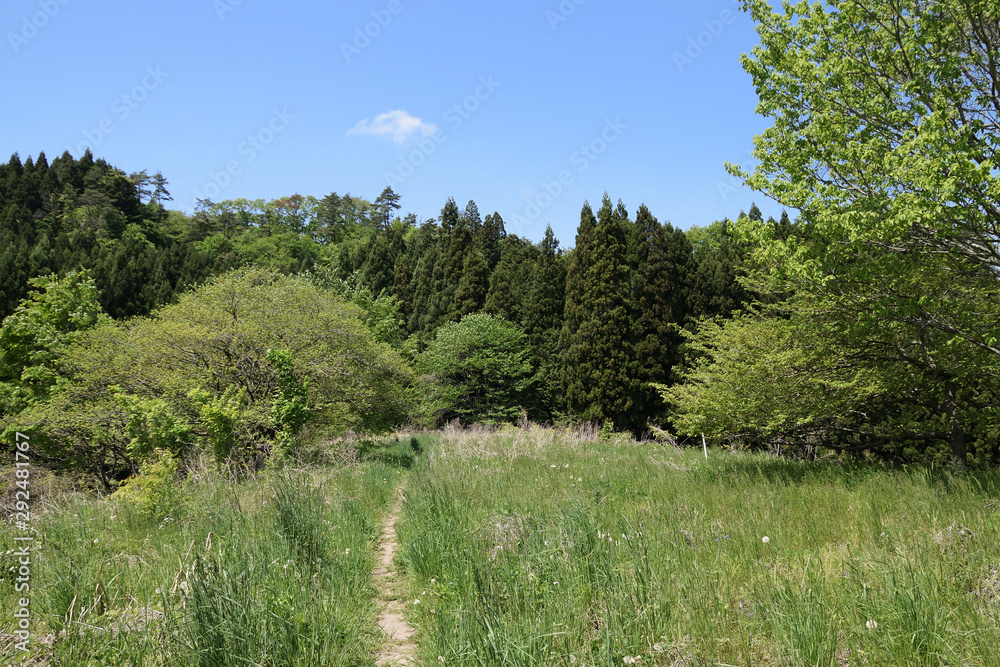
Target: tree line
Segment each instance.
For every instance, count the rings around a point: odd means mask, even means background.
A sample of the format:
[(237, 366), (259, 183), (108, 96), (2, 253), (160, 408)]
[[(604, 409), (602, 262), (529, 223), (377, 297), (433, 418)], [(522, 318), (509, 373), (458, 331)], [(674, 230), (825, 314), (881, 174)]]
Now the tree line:
[[(164, 208), (170, 196), (162, 174), (127, 174), (90, 155), (11, 160), (0, 168), (0, 395), (5, 427), (49, 428), (72, 404), (56, 405), (81, 387), (88, 369), (112, 368), (113, 355), (90, 367), (78, 361), (104, 339), (138, 355), (130, 367), (150, 374), (92, 383), (87, 420), (110, 419), (119, 425), (104, 447), (127, 453), (129, 443), (219, 441), (219, 452), (259, 458), (298, 442), (310, 428), (375, 428), (399, 421), (586, 420), (639, 434), (659, 426), (679, 436), (704, 434), (716, 442), (806, 456), (822, 453), (957, 465), (994, 465), (1000, 458), (1000, 180), (995, 161), (1000, 138), (997, 101), (1000, 7), (978, 0), (844, 2), (774, 8), (764, 0), (744, 0), (762, 41), (743, 61), (772, 126), (756, 139), (754, 172), (730, 165), (731, 174), (799, 215), (764, 220), (759, 210), (684, 231), (658, 221), (644, 205), (632, 212), (606, 194), (597, 207), (584, 203), (572, 249), (563, 250), (549, 228), (539, 243), (506, 232), (502, 216), (448, 200), (433, 220), (399, 215), (400, 197), (388, 187), (372, 201), (351, 194), (259, 200), (200, 201), (193, 216)], [(197, 330), (228, 304), (346, 317), (338, 326), (344, 337), (324, 343), (345, 354), (340, 372), (317, 361), (312, 350), (290, 348), (292, 320), (242, 329), (255, 319), (236, 312), (199, 332), (217, 343), (211, 354), (193, 343), (183, 351), (205, 381), (169, 390), (155, 379), (168, 376), (168, 347), (148, 348), (175, 317)], [(367, 350), (378, 363), (366, 365), (357, 350)], [(366, 404), (363, 397), (393, 397), (392, 401)]]

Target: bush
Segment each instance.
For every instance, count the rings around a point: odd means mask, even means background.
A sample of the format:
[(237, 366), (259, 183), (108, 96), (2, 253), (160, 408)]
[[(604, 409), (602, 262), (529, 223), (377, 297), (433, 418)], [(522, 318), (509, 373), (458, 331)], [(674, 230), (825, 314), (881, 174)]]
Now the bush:
[(421, 376), (418, 384), (421, 417), (430, 425), (438, 425), (457, 418), (463, 423), (515, 421), (532, 402), (533, 376), (529, 345), (525, 333), (510, 322), (485, 314), (474, 314), (464, 317), (460, 322), (447, 324), (439, 329), (435, 338), (417, 360), (417, 369)]

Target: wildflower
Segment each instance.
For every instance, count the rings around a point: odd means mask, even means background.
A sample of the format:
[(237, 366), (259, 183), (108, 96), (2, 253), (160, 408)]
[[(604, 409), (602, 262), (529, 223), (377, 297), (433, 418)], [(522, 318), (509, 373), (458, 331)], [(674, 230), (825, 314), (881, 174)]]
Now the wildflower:
[(160, 588), (156, 588), (154, 593), (158, 595), (161, 594), (161, 590)]
[(445, 659), (444, 656), (439, 655), (438, 657), (438, 661), (441, 663), (445, 663)]
[(770, 541), (768, 536), (764, 536), (761, 541), (765, 544), (769, 543), (769, 541)]
[(347, 548), (345, 551), (345, 555), (349, 555), (350, 551), (350, 548)]
[(419, 605), (420, 601), (419, 599), (415, 599), (413, 603), (415, 605)]
[(436, 579), (431, 577), (430, 582), (432, 584), (436, 583)]
[(658, 642), (654, 644), (653, 649), (657, 652), (661, 652), (665, 650), (665, 648), (663, 644)]
[(866, 628), (869, 630), (873, 630), (877, 629), (878, 625), (876, 621), (873, 619), (869, 619), (866, 623)]
[(98, 544), (99, 540), (98, 538), (94, 538), (93, 540), (93, 544)]

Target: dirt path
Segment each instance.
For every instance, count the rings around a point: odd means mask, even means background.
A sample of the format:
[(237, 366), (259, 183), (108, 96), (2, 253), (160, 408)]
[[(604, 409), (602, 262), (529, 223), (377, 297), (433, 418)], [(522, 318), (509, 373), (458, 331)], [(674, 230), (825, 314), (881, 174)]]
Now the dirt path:
[(380, 665), (393, 665), (401, 667), (416, 667), (416, 646), (412, 640), (415, 630), (404, 619), (404, 603), (399, 597), (402, 593), (402, 583), (393, 564), (393, 557), (398, 546), (395, 526), (401, 510), (403, 499), (403, 488), (397, 488), (398, 497), (386, 521), (381, 538), (382, 551), (374, 574), (376, 585), (379, 589), (381, 602), (385, 605), (379, 619), (380, 626), (388, 638), (387, 643), (375, 664)]

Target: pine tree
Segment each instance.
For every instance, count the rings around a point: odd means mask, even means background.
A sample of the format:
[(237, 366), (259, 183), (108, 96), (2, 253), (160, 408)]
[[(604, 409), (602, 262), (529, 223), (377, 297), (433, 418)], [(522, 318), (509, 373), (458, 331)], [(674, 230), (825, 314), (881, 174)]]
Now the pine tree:
[(636, 380), (630, 376), (634, 351), (630, 334), (630, 305), (632, 270), (627, 261), (629, 251), (630, 223), (620, 217), (621, 211), (613, 210), (610, 198), (605, 195), (594, 232), (591, 248), (591, 262), (587, 274), (582, 307), (585, 316), (572, 343), (569, 355), (579, 363), (579, 378), (568, 394), (572, 406), (584, 419), (601, 423), (611, 419), (618, 428), (626, 427), (636, 391)]
[(383, 229), (388, 228), (391, 222), (393, 212), (400, 208), (400, 195), (394, 192), (390, 186), (387, 186), (375, 200), (374, 205), (377, 212), (377, 223), (379, 227)]
[(585, 293), (591, 262), (591, 246), (597, 221), (590, 204), (585, 202), (581, 211), (581, 217), (577, 232), (575, 248), (571, 251), (567, 271), (564, 305), (564, 314), (562, 330), (560, 334), (561, 365), (560, 380), (563, 388), (560, 409), (571, 411), (586, 402), (586, 380), (581, 376), (579, 349), (574, 346), (582, 322), (589, 316), (585, 306)]
[(683, 295), (681, 283), (683, 272), (678, 263), (686, 263), (687, 257), (682, 248), (679, 254), (672, 245), (677, 237), (671, 225), (661, 226), (645, 205), (639, 208), (634, 226), (636, 233), (636, 269), (633, 274), (632, 303), (633, 364), (629, 375), (637, 381), (633, 405), (627, 419), (631, 431), (642, 432), (649, 421), (662, 423), (666, 415), (662, 400), (649, 383), (667, 384), (669, 380), (671, 368), (676, 364), (680, 340), (678, 323), (683, 324), (682, 303)]
[(479, 312), (482, 308), (486, 297), (488, 286), (488, 268), (485, 260), (481, 252), (473, 247), (467, 252), (463, 266), (463, 272), (456, 291), (454, 309), (450, 319), (457, 322), (465, 315)]
[(488, 268), (491, 273), (496, 267), (501, 257), (501, 245), (506, 235), (503, 219), (498, 212), (488, 214), (475, 236), (475, 241), (487, 262)]
[(536, 360), (536, 382), (544, 412), (549, 415), (558, 405), (561, 392), (559, 371), (561, 366), (560, 339), (562, 326), (566, 283), (566, 267), (551, 226), (547, 226), (540, 248), (540, 253), (535, 263), (534, 278), (530, 290), (525, 319), (525, 329)]

